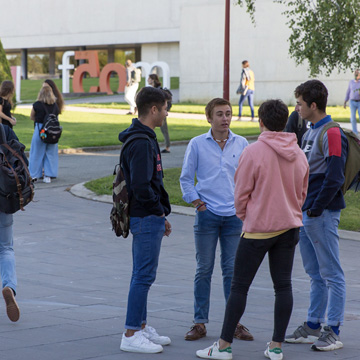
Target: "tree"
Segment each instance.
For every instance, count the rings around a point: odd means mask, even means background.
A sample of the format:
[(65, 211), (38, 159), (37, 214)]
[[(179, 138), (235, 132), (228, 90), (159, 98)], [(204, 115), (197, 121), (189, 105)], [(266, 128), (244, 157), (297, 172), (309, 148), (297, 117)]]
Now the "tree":
[[(324, 72), (328, 76), (333, 70), (344, 71), (349, 68), (353, 70), (360, 67), (360, 11), (359, 0), (273, 0), (274, 2), (286, 5), (287, 9), (283, 14), (288, 18), (287, 24), (292, 32), (289, 38), (289, 54), (295, 61), (297, 65), (302, 64), (306, 59), (308, 62), (310, 75), (315, 76)], [(250, 15), (254, 24), (255, 22), (255, 0), (235, 0), (240, 6), (246, 5), (247, 11)]]
[(8, 61), (6, 57), (6, 54), (3, 48), (1, 40), (0, 41), (0, 83), (5, 80), (12, 80), (12, 77)]

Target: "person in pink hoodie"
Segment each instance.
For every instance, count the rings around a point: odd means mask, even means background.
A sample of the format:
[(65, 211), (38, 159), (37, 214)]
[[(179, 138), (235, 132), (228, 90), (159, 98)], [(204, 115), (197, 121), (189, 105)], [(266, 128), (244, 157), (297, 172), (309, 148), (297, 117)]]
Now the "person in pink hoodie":
[(245, 148), (239, 159), (239, 164), (235, 173), (235, 204), (236, 214), (243, 222), (242, 234), (236, 255), (230, 296), (228, 300), (220, 339), (207, 349), (197, 351), (197, 357), (216, 359), (232, 359), (231, 343), (236, 326), (244, 312), (249, 288), (267, 252), (268, 254), (270, 271), (275, 291), (274, 322), (274, 330), (272, 338), (265, 351), (265, 356), (273, 360), (283, 359), (282, 344), (292, 311), (293, 301), (291, 278), (295, 248), (299, 240), (299, 229), (302, 225), (302, 206), (306, 197), (308, 184), (309, 168), (306, 157), (298, 145), (296, 134), (283, 132), (288, 119), (288, 107), (280, 100), (268, 100), (261, 105), (258, 112), (260, 133), (258, 141)]

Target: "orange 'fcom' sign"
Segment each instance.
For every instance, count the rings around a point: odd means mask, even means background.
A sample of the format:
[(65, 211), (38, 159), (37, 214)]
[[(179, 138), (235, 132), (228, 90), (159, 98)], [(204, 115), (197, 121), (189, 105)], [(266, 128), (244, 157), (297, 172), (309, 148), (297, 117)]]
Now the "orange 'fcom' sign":
[(58, 67), (63, 70), (63, 93), (69, 93), (69, 74), (68, 70), (75, 68), (68, 60), (70, 56), (75, 56), (75, 60), (87, 60), (87, 63), (82, 64), (76, 68), (73, 77), (73, 91), (76, 93), (84, 93), (83, 82), (84, 75), (87, 73), (92, 77), (99, 78), (99, 86), (92, 86), (89, 91), (90, 93), (105, 92), (108, 94), (113, 94), (113, 93), (110, 87), (110, 77), (112, 72), (117, 73), (119, 80), (118, 92), (123, 92), (126, 84), (126, 70), (124, 66), (118, 63), (109, 63), (100, 71), (98, 56), (97, 51), (77, 51), (76, 52), (70, 51), (63, 54), (63, 64)]

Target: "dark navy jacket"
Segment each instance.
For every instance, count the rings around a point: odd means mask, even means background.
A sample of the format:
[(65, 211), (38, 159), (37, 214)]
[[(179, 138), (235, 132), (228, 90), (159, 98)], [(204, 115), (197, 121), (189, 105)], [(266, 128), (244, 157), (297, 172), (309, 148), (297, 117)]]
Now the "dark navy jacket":
[[(8, 125), (3, 125), (4, 130), (6, 138), (7, 143), (8, 142), (13, 139), (19, 141), (18, 137), (17, 136), (13, 130), (13, 129), (8, 126)], [(29, 164), (28, 160), (25, 154), (23, 153), (22, 152), (22, 157), (27, 165)]]
[(303, 211), (310, 209), (313, 214), (319, 216), (325, 209), (332, 210), (339, 210), (346, 207), (341, 188), (345, 178), (344, 172), (348, 149), (348, 143), (346, 137), (340, 128), (334, 127), (327, 130), (323, 138), (322, 154), (319, 148), (319, 139), (323, 126), (332, 120), (329, 115), (314, 125), (311, 125), (309, 130), (305, 134), (302, 140), (302, 148), (309, 162), (310, 170), (308, 192), (306, 200), (303, 206)]
[(150, 141), (146, 139), (135, 139), (124, 149), (123, 160), (123, 169), (130, 199), (130, 217), (143, 217), (151, 215), (161, 216), (163, 214), (168, 215), (171, 211), (169, 199), (168, 195), (164, 188), (163, 181), (163, 172), (160, 151), (155, 132), (149, 127), (144, 125), (136, 118), (134, 118), (131, 126), (119, 134), (119, 140), (124, 143), (129, 136), (140, 133), (145, 134), (150, 138)]

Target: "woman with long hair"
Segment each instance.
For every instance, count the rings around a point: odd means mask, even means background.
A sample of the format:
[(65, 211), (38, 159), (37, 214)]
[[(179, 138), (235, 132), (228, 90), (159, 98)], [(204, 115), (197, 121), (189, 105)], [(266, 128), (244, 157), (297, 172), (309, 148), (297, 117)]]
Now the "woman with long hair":
[(46, 116), (50, 114), (58, 115), (60, 112), (57, 104), (56, 103), (56, 98), (50, 85), (44, 83), (44, 84), (39, 93), (37, 100), (33, 105), (30, 117), (33, 122), (34, 120), (34, 131), (31, 143), (30, 154), (30, 163), (29, 167), (31, 178), (40, 178), (44, 175), (43, 182), (50, 183), (52, 178), (56, 178), (58, 171), (58, 143), (52, 144), (42, 142), (39, 134)]
[(56, 98), (56, 103), (58, 107), (59, 111), (59, 114), (61, 114), (64, 108), (64, 102), (63, 97), (61, 93), (57, 87), (54, 81), (50, 79), (46, 79), (43, 84), (44, 85), (46, 84), (50, 86)]
[[(157, 75), (158, 74), (150, 74), (148, 78), (148, 84), (153, 87), (162, 89), (166, 97), (168, 105), (167, 110), (168, 111), (169, 111), (172, 105), (172, 95), (170, 91), (170, 90), (161, 88), (161, 83)], [(167, 124), (167, 119), (165, 118), (163, 123), (161, 127), (160, 128), (165, 140), (165, 149), (162, 150), (161, 153), (170, 153), (170, 139)]]
[(16, 126), (16, 118), (11, 115), (11, 110), (13, 106), (12, 101), (13, 96), (15, 91), (15, 88), (13, 82), (8, 80), (6, 80), (1, 83), (0, 92), (0, 122), (5, 125), (8, 125), (11, 129), (15, 124)]

